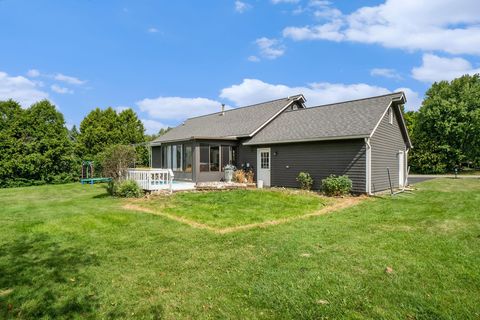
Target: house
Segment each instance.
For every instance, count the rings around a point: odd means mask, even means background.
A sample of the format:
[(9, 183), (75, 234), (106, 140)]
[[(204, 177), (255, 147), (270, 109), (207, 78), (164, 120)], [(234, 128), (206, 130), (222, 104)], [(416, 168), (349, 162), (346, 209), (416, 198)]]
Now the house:
[(406, 183), (408, 151), (412, 148), (400, 107), (406, 102), (405, 93), (400, 92), (380, 96), (306, 108), (303, 94), (188, 119), (182, 124), (152, 142), (152, 168), (169, 168), (174, 171), (175, 179), (195, 182), (220, 181), (223, 177), (223, 168), (230, 163), (240, 167), (249, 167), (253, 169), (257, 180), (263, 180), (265, 186), (298, 187), (297, 176), (301, 171), (309, 172), (314, 180), (314, 188), (320, 188), (321, 180), (331, 174), (348, 175), (353, 183), (353, 191), (359, 193), (373, 193), (389, 189), (391, 183), (394, 188), (402, 187)]

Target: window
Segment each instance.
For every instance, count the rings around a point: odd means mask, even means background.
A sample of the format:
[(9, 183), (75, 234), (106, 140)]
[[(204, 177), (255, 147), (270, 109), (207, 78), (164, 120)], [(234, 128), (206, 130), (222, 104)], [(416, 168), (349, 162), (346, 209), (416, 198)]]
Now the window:
[(389, 122), (391, 124), (393, 124), (393, 112), (391, 108), (389, 108), (387, 114), (388, 112)]
[(183, 165), (184, 171), (189, 173), (192, 172), (193, 159), (192, 156), (192, 147), (190, 146), (185, 146), (184, 151), (183, 161)]
[(200, 145), (200, 171), (203, 172), (208, 172), (209, 170), (209, 145)]
[(220, 163), (220, 150), (219, 146), (210, 146), (210, 171), (219, 171)]
[(261, 169), (269, 169), (270, 167), (270, 153), (268, 152), (261, 152), (260, 155)]

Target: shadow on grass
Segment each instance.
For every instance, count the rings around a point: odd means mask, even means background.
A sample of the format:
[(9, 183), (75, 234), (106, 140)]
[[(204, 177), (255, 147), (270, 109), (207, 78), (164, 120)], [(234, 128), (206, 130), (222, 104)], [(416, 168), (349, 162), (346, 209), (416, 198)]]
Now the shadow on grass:
[(81, 247), (67, 247), (52, 240), (49, 236), (42, 234), (36, 235), (25, 235), (5, 244), (0, 245), (0, 318), (73, 318), (77, 317), (88, 318), (93, 318), (97, 305), (95, 289), (90, 286), (90, 282), (80, 273), (80, 268), (98, 264), (96, 256), (87, 252)]

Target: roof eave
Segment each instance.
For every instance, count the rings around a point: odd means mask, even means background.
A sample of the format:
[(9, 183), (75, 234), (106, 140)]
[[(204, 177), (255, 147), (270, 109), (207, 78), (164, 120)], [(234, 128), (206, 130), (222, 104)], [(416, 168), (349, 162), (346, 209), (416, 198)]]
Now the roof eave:
[(243, 145), (265, 145), (280, 144), (295, 143), (308, 142), (325, 141), (342, 140), (357, 139), (361, 139), (368, 138), (370, 134), (362, 134), (358, 135), (349, 135), (343, 136), (321, 137), (311, 138), (292, 140), (272, 141), (254, 142), (253, 143), (248, 141), (243, 143)]

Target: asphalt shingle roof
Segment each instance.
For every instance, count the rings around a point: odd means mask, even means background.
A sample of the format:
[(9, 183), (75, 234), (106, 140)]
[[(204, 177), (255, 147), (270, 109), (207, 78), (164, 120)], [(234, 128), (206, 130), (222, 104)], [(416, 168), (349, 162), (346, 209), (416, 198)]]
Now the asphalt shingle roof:
[(223, 116), (221, 112), (211, 114), (188, 119), (183, 124), (172, 129), (164, 135), (153, 141), (153, 144), (170, 141), (186, 140), (194, 138), (231, 138), (244, 136), (248, 136), (260, 127), (294, 100), (298, 99), (302, 96), (292, 96), (294, 97), (285, 98), (234, 109), (225, 111)]
[(369, 136), (392, 100), (396, 100), (400, 99), (405, 95), (401, 92), (381, 96), (314, 107), (285, 112), (281, 114), (273, 121), (259, 132), (252, 138), (243, 144), (248, 145), (267, 144), (285, 142), (294, 142), (306, 140), (319, 140), (332, 138), (365, 136)]

